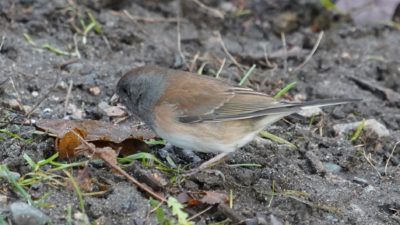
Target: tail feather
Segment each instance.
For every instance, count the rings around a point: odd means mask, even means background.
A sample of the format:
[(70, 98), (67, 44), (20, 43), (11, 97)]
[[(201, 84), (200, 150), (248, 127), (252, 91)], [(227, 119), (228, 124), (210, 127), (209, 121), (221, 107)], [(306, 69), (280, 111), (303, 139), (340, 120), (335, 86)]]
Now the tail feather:
[(361, 99), (329, 99), (325, 100), (321, 100), (309, 101), (302, 103), (298, 103), (302, 110), (315, 107), (321, 107), (337, 105), (344, 104), (361, 101)]
[(286, 102), (282, 101), (281, 104), (277, 104), (272, 107), (256, 111), (243, 113), (239, 114), (229, 115), (224, 115), (222, 116), (213, 114), (197, 116), (188, 116), (180, 117), (178, 121), (185, 123), (194, 123), (206, 121), (212, 122), (216, 122), (233, 120), (253, 118), (266, 116), (270, 115), (275, 117), (278, 115), (282, 118), (289, 115), (309, 108), (318, 107), (330, 106), (355, 102), (362, 101), (359, 99), (331, 99), (329, 100), (323, 100), (309, 101), (301, 103)]

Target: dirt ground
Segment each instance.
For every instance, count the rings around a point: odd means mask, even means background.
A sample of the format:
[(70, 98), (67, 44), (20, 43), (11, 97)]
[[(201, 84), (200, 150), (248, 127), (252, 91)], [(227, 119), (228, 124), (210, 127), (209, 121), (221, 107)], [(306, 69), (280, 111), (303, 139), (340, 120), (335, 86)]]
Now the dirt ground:
[[(245, 85), (262, 92), (274, 94), (290, 82), (297, 81), (297, 85), (285, 96), (309, 100), (335, 98), (361, 98), (362, 102), (333, 107), (324, 108), (321, 115), (305, 119), (288, 118), (266, 129), (296, 145), (297, 149), (259, 137), (237, 152), (225, 163), (215, 167), (224, 174), (225, 180), (216, 174), (199, 173), (178, 183), (169, 182), (168, 189), (170, 194), (182, 191), (218, 191), (233, 196), (232, 217), (215, 206), (193, 219), (193, 224), (235, 224), (231, 218), (245, 218), (244, 224), (400, 224), (400, 146), (395, 149), (395, 143), (400, 140), (400, 31), (394, 27), (380, 24), (356, 25), (343, 15), (334, 15), (322, 7), (318, 1), (245, 1), (203, 0), (201, 7), (197, 1), (159, 0), (142, 1), (60, 0), (1, 0), (0, 5), (0, 142), (0, 163), (23, 176), (32, 170), (23, 157), (24, 152), (37, 162), (54, 154), (54, 139), (45, 135), (36, 135), (34, 125), (20, 125), (30, 111), (30, 119), (89, 119), (112, 121), (100, 106), (108, 103), (118, 80), (124, 73), (135, 67), (147, 64), (155, 64), (177, 69), (197, 71), (203, 66), (203, 74), (213, 76), (219, 69), (224, 58), (226, 62), (220, 76), (236, 85), (244, 74), (238, 64), (246, 71), (255, 63), (256, 68)], [(91, 162), (91, 177), (106, 180), (111, 186), (108, 193), (100, 196), (84, 196), (85, 213), (92, 224), (158, 224), (148, 196), (104, 165)], [(46, 181), (26, 187), (27, 192), (42, 203), (35, 206), (52, 219), (51, 224), (68, 224), (68, 205), (74, 214), (80, 210), (78, 197), (73, 189)], [(354, 130), (338, 134), (335, 125), (361, 121), (375, 118), (388, 133), (381, 135), (373, 128), (364, 130), (357, 140), (351, 141)], [(24, 201), (4, 178), (0, 178), (1, 196), (6, 196), (6, 201), (0, 204), (2, 215), (7, 218), (8, 205), (16, 201)], [(307, 57), (317, 41), (320, 29), (326, 29), (317, 51), (304, 67), (295, 70)], [(191, 161), (182, 156), (179, 149), (175, 149), (172, 158), (181, 165), (191, 165)], [(85, 31), (82, 21), (87, 25), (90, 21), (89, 11), (102, 29)], [(206, 208), (199, 206), (186, 209), (191, 216)], [(220, 35), (225, 47), (238, 63), (234, 63), (221, 46)], [(152, 152), (159, 157), (159, 146), (152, 147)], [(282, 43), (281, 32), (285, 33), (286, 45)], [(203, 159), (208, 159), (212, 155), (198, 154)], [(173, 218), (167, 207), (163, 206), (169, 217)], [(247, 167), (236, 164), (252, 164)]]

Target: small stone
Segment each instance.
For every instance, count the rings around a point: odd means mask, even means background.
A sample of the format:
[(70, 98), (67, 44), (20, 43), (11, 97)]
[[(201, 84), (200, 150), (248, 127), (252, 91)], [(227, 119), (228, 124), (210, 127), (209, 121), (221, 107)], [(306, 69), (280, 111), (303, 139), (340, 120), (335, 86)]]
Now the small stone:
[(74, 218), (76, 222), (76, 224), (90, 224), (89, 221), (88, 216), (85, 214), (80, 212), (76, 212), (75, 214), (74, 212)]
[(57, 84), (57, 88), (59, 88), (63, 90), (66, 90), (68, 88), (68, 84), (64, 81), (62, 81)]
[[(374, 119), (370, 119), (365, 121), (365, 125), (364, 130), (371, 132), (376, 135), (380, 138), (389, 136), (390, 134), (389, 130), (381, 123)], [(358, 122), (343, 124), (337, 124), (333, 126), (333, 128), (338, 135), (343, 135), (352, 131), (356, 130), (362, 122), (362, 121)]]
[(31, 93), (33, 97), (38, 97), (39, 95), (40, 94), (36, 91), (34, 91)]
[(83, 117), (83, 110), (78, 108), (77, 106), (71, 103), (70, 103), (68, 107), (67, 112), (67, 113), (72, 116), (70, 117), (73, 119), (82, 119)]
[(27, 105), (24, 105), (23, 107), (23, 111), (26, 112), (26, 113), (31, 111), (32, 109), (32, 107)]
[(96, 86), (89, 88), (89, 91), (92, 95), (97, 96), (101, 93), (101, 89), (97, 86)]
[(277, 218), (272, 214), (270, 216), (270, 224), (273, 225), (283, 225), (283, 223)]
[(10, 208), (11, 216), (13, 223), (13, 224), (18, 225), (43, 225), (50, 221), (49, 217), (42, 212), (38, 209), (31, 206), (25, 203), (21, 202), (15, 202), (10, 205)]
[(224, 2), (220, 4), (220, 8), (225, 12), (233, 12), (237, 11), (237, 8), (234, 3), (227, 1), (228, 2)]
[(326, 173), (326, 169), (324, 168), (323, 164), (319, 159), (317, 155), (316, 155), (311, 151), (307, 151), (305, 155), (305, 156), (309, 161), (311, 165), (315, 171), (315, 172), (320, 174), (324, 174)]
[(322, 111), (321, 108), (317, 107), (314, 107), (310, 108), (304, 109), (298, 112), (298, 114), (304, 117), (308, 118), (312, 117), (316, 115), (320, 115)]
[(337, 173), (341, 171), (341, 167), (338, 165), (334, 163), (330, 162), (323, 162), (323, 165), (327, 172), (328, 171), (333, 173)]
[(19, 102), (15, 99), (10, 99), (7, 103), (8, 106), (13, 109), (20, 110), (21, 110), (21, 106)]
[(342, 58), (345, 59), (352, 59), (352, 58), (351, 54), (347, 52), (343, 52), (341, 55)]
[(297, 14), (292, 12), (286, 12), (282, 13), (273, 20), (273, 24), (272, 29), (277, 33), (288, 33), (295, 30), (299, 27), (299, 18)]
[(103, 109), (106, 113), (107, 116), (112, 117), (121, 117), (126, 115), (126, 112), (119, 107), (117, 106), (110, 106), (110, 107)]
[(353, 180), (353, 182), (358, 184), (365, 188), (365, 187), (369, 186), (368, 181), (362, 178), (356, 177), (354, 177)]

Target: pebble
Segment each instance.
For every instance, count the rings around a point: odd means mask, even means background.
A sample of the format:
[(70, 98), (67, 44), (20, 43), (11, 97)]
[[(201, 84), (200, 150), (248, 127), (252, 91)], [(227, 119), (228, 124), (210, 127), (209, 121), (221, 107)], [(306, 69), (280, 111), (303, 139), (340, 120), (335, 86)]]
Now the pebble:
[(34, 91), (31, 93), (33, 97), (38, 97), (39, 95), (40, 94), (36, 91)]
[(334, 163), (330, 162), (323, 162), (323, 165), (327, 172), (328, 171), (333, 173), (337, 173), (341, 171), (341, 167), (338, 165)]
[(14, 225), (43, 225), (50, 221), (49, 217), (42, 212), (38, 209), (23, 202), (15, 202), (10, 205), (10, 211), (12, 220)]
[(101, 93), (101, 89), (97, 86), (96, 86), (89, 88), (89, 91), (92, 95), (97, 96)]
[(59, 88), (63, 90), (66, 90), (68, 88), (68, 84), (64, 81), (62, 81), (58, 83), (57, 86)]
[(283, 225), (283, 223), (276, 217), (272, 214), (270, 216), (270, 224), (273, 225)]
[(356, 177), (354, 177), (353, 180), (353, 182), (360, 185), (365, 188), (365, 187), (369, 186), (368, 181), (362, 178)]
[(322, 111), (322, 109), (318, 107), (312, 107), (314, 108), (309, 108), (299, 111), (298, 114), (304, 117), (309, 118), (310, 118), (316, 115), (320, 115)]
[[(381, 123), (374, 119), (369, 119), (365, 121), (365, 125), (364, 130), (369, 131), (373, 133), (378, 136), (378, 138), (386, 137), (390, 135), (390, 133), (388, 129)], [(333, 128), (338, 135), (342, 135), (350, 132), (356, 130), (358, 126), (363, 122), (361, 121), (358, 122), (342, 124), (337, 124), (333, 126)]]
[(283, 32), (284, 33), (288, 33), (297, 29), (299, 25), (299, 18), (296, 13), (290, 12), (284, 12), (286, 13), (282, 13), (276, 17), (273, 21), (273, 25), (272, 28), (274, 32), (279, 33)]
[(19, 102), (15, 99), (12, 99), (8, 100), (7, 104), (10, 108), (18, 110), (22, 109), (21, 108), (21, 106)]

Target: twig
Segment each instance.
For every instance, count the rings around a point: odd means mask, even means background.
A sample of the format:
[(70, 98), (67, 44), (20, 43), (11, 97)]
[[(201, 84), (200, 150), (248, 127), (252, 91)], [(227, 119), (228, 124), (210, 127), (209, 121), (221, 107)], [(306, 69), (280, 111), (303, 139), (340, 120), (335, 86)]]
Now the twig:
[(282, 31), (281, 36), (281, 37), (284, 53), (284, 74), (286, 77), (288, 69), (287, 60), (288, 56), (287, 55), (287, 47), (285, 35)]
[(195, 3), (213, 15), (219, 18), (224, 19), (224, 13), (223, 13), (220, 11), (216, 9), (210, 7), (206, 5), (198, 0), (191, 0)]
[(240, 224), (244, 221), (247, 219), (241, 215), (241, 214), (230, 208), (227, 205), (223, 204), (218, 204), (218, 211), (225, 215), (228, 218), (235, 224)]
[(200, 216), (208, 211), (213, 208), (213, 205), (212, 205), (208, 207), (202, 211), (201, 211), (198, 213), (194, 215), (189, 218), (188, 217), (188, 221), (191, 221)]
[(79, 59), (75, 58), (76, 59), (71, 59), (61, 63), (57, 66), (58, 68), (58, 69), (62, 70), (66, 70), (64, 69), (69, 65), (73, 64), (79, 61)]
[[(104, 155), (100, 154), (96, 154), (113, 169), (125, 177), (134, 184), (138, 187), (146, 192), (153, 197), (163, 202), (167, 202), (165, 198), (156, 193), (148, 187), (144, 185), (134, 178), (127, 173), (118, 166), (117, 165), (110, 162), (106, 159), (102, 157)], [(80, 141), (87, 147), (90, 153), (90, 154), (94, 155), (99, 152), (96, 148), (91, 145), (78, 134), (75, 130), (71, 129), (70, 131), (75, 134)]]
[(177, 18), (173, 18), (155, 17), (146, 17), (134, 16), (130, 14), (127, 10), (123, 10), (124, 14), (130, 19), (134, 21), (139, 21), (150, 22), (177, 22)]
[(400, 141), (396, 142), (387, 160), (386, 161), (384, 172), (386, 176), (387, 173), (387, 168), (390, 160), (393, 156), (394, 152), (397, 147), (398, 144), (400, 144)]
[(264, 43), (263, 47), (265, 62), (268, 67), (272, 69), (276, 69), (277, 67), (278, 66), (274, 63), (271, 63), (268, 58), (268, 54), (267, 51), (266, 46)]
[(17, 96), (17, 102), (21, 110), (22, 108), (23, 110), (22, 101), (22, 100), (18, 91), (17, 90), (14, 82), (12, 76), (9, 76), (13, 89), (15, 92)]
[(102, 33), (102, 38), (106, 45), (109, 51), (110, 50), (111, 52), (112, 48), (107, 37), (103, 34)]
[(70, 80), (69, 82), (69, 86), (68, 88), (66, 97), (64, 105), (64, 117), (66, 116), (68, 107), (69, 100), (73, 85), (73, 80)]
[(225, 53), (234, 64), (243, 72), (245, 72), (245, 71), (242, 66), (238, 63), (232, 55), (231, 55), (226, 47), (221, 35), (220, 32), (217, 32), (217, 35), (220, 41), (221, 46), (223, 49), (223, 50)]
[(6, 37), (6, 35), (3, 35), (2, 38), (0, 45), (0, 52), (4, 44)]
[(299, 70), (307, 64), (307, 63), (312, 57), (315, 53), (323, 37), (324, 33), (325, 32), (321, 31), (318, 37), (317, 41), (314, 46), (312, 50), (308, 56), (306, 58), (301, 64), (291, 71), (291, 73), (293, 73), (298, 70)]
[(196, 65), (196, 63), (200, 53), (198, 51), (194, 56), (190, 66), (189, 69), (190, 72), (194, 72), (193, 71)]
[(75, 50), (75, 55), (79, 60), (81, 57), (78, 46), (77, 34), (76, 33), (73, 37)]
[(369, 155), (368, 153), (368, 156), (363, 148), (363, 155), (367, 162), (374, 168), (380, 178), (382, 176), (381, 174), (372, 161), (373, 160), (370, 153)]
[(134, 18), (127, 10), (123, 10), (123, 12), (128, 18), (132, 20), (132, 21), (141, 32), (147, 35), (149, 35), (149, 33), (141, 27), (139, 23)]
[(226, 61), (226, 58), (224, 58), (218, 71), (216, 75), (217, 80), (218, 79), (220, 74), (222, 71)]

